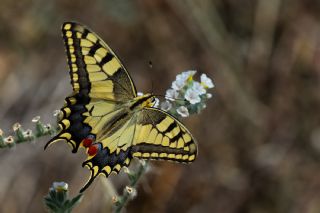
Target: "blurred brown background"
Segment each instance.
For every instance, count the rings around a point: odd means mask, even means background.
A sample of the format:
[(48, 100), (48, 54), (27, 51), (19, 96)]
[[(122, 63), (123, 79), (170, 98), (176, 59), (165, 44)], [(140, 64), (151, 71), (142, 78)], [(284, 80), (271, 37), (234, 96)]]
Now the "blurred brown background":
[[(164, 0), (116, 1), (106, 0), (82, 1), (0, 0), (0, 128), (10, 135), (11, 125), (18, 121), (27, 129), (32, 127), (31, 119), (39, 114), (44, 122), (55, 122), (51, 112), (61, 107), (64, 97), (71, 92), (65, 54), (60, 29), (61, 24), (65, 21), (74, 20), (87, 25), (102, 37), (119, 55), (131, 74), (139, 91), (150, 92), (153, 86), (155, 94), (164, 94), (177, 74), (188, 69), (197, 69), (215, 80), (214, 97), (207, 103), (207, 110), (184, 121), (199, 142), (199, 157), (192, 165), (179, 165), (157, 161), (139, 185), (137, 197), (127, 206), (127, 212), (248, 212), (252, 213), (283, 212), (320, 212), (320, 42), (320, 2), (309, 0), (242, 0), (197, 0), (176, 1)], [(0, 149), (0, 212), (45, 212), (42, 199), (53, 181), (63, 180), (70, 184), (71, 195), (75, 195), (90, 173), (80, 165), (85, 158), (84, 154), (73, 154), (65, 143), (57, 143), (44, 152), (43, 147), (48, 138), (44, 138), (33, 144), (20, 144), (15, 149)], [(74, 212), (110, 212), (110, 197), (115, 193), (104, 177), (87, 190), (84, 199)], [(111, 177), (112, 186), (120, 193), (128, 181), (123, 172), (119, 175)], [(151, 70), (148, 65), (150, 59), (154, 63)]]

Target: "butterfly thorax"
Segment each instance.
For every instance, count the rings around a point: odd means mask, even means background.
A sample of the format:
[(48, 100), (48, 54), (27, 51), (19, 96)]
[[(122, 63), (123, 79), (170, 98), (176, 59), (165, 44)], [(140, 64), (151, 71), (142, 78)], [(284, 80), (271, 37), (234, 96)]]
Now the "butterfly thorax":
[(155, 100), (155, 96), (151, 94), (146, 94), (144, 95), (135, 97), (130, 103), (129, 109), (132, 111), (141, 110), (141, 109), (146, 107), (150, 107), (154, 106)]

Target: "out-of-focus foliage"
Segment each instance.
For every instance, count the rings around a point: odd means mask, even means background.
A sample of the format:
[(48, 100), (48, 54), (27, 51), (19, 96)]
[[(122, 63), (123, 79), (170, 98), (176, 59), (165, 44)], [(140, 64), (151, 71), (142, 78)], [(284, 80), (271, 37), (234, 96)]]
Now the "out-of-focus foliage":
[[(0, 6), (0, 128), (7, 132), (17, 120), (25, 127), (32, 125), (29, 121), (36, 115), (40, 115), (43, 121), (53, 123), (52, 111), (61, 107), (64, 98), (71, 90), (60, 30), (63, 21), (74, 20), (87, 25), (101, 36), (118, 54), (128, 69), (137, 85), (139, 91), (163, 94), (177, 74), (183, 70), (196, 69), (213, 78), (216, 86), (213, 98), (208, 101), (206, 109), (199, 115), (186, 119), (185, 123), (199, 142), (199, 157), (192, 165), (179, 165), (163, 162), (153, 164), (152, 169), (139, 186), (137, 198), (127, 206), (129, 212), (320, 212), (320, 206), (320, 109), (320, 3), (310, 0), (246, 0), (242, 1), (228, 0), (172, 1), (168, 0), (114, 1), (108, 0), (80, 1), (2, 0)], [(42, 200), (52, 182), (62, 180), (73, 186), (70, 193), (74, 195), (86, 179), (87, 171), (81, 168), (81, 163), (85, 158), (84, 154), (73, 155), (66, 144), (60, 143), (44, 153), (43, 146), (47, 140), (43, 140), (33, 144), (21, 144), (14, 149), (0, 149), (0, 212), (44, 212)], [(103, 178), (89, 189), (80, 205), (76, 207), (75, 212), (104, 212), (109, 211), (114, 190), (121, 191), (127, 182), (126, 174), (110, 177), (115, 189)], [(154, 63), (151, 70), (148, 64), (150, 60)]]

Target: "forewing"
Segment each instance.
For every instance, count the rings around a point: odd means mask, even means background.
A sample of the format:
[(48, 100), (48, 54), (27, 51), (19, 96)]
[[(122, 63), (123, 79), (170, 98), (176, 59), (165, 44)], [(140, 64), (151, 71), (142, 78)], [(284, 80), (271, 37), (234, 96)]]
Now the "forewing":
[(129, 74), (122, 64), (120, 60), (107, 44), (94, 33), (85, 27), (79, 24), (71, 22), (65, 22), (62, 27), (62, 32), (67, 54), (71, 80), (72, 85), (75, 92), (83, 93), (92, 98), (97, 98), (117, 100), (130, 99), (136, 96), (136, 89)]
[(61, 131), (47, 143), (46, 147), (50, 144), (59, 140), (64, 139), (73, 147), (73, 152), (77, 152), (82, 140), (90, 134), (97, 136), (99, 132), (118, 112), (122, 105), (136, 96), (136, 90), (131, 78), (126, 70), (112, 50), (94, 33), (83, 26), (76, 23), (68, 22), (63, 24), (62, 29), (63, 37), (65, 44), (70, 72), (71, 81), (74, 92), (73, 95), (65, 99), (65, 105), (61, 110), (61, 114), (58, 123)]

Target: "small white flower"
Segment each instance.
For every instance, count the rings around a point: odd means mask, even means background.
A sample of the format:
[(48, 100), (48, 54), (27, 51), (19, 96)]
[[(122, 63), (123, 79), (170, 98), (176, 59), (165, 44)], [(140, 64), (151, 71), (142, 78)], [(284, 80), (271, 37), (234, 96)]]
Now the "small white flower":
[(14, 137), (13, 136), (9, 136), (5, 138), (4, 137), (4, 142), (7, 144), (13, 144), (14, 142)]
[(123, 171), (125, 172), (123, 173), (130, 174), (131, 173), (129, 169), (130, 168), (124, 167)]
[(142, 159), (139, 159), (140, 164), (144, 167), (145, 167), (147, 163), (146, 164), (146, 160)]
[(172, 107), (172, 106), (171, 102), (170, 102), (166, 100), (167, 101), (162, 102), (161, 105), (161, 109), (165, 111), (169, 111)]
[(23, 132), (24, 137), (28, 137), (32, 136), (32, 130), (29, 129)]
[(132, 198), (136, 197), (137, 193), (137, 190), (135, 188), (128, 186), (125, 187), (125, 188), (130, 197)]
[(201, 82), (202, 85), (203, 83), (204, 87), (209, 88), (213, 88), (214, 86), (214, 85), (211, 79), (209, 77), (208, 78), (206, 74), (203, 74), (200, 76)]
[(143, 96), (143, 93), (141, 92), (137, 92), (137, 96)]
[(113, 196), (112, 199), (112, 203), (114, 204), (118, 203), (119, 200), (117, 196)]
[(158, 98), (155, 98), (154, 102), (153, 107), (157, 108), (159, 106), (159, 102), (160, 102)]
[(195, 104), (200, 102), (201, 100), (201, 99), (198, 92), (192, 89), (188, 89), (185, 94), (185, 99), (189, 101), (191, 104)]
[(211, 93), (207, 93), (206, 96), (208, 99), (212, 98), (212, 94)]
[(182, 81), (184, 82), (188, 80), (188, 78), (193, 77), (195, 75), (196, 71), (194, 70), (191, 70), (183, 72), (182, 73), (177, 75), (176, 78), (177, 81)]
[(190, 88), (200, 95), (205, 94), (206, 92), (205, 88), (198, 82), (196, 81), (194, 81), (192, 85), (192, 88)]
[(171, 88), (177, 91), (182, 89), (185, 85), (185, 81), (181, 80), (174, 80), (176, 81), (172, 82)]
[(40, 121), (40, 116), (37, 116), (33, 118), (32, 121), (34, 123), (36, 123)]
[(172, 89), (168, 89), (166, 92), (166, 99), (171, 100), (176, 100), (177, 99), (179, 94), (176, 90)]
[(16, 131), (20, 129), (21, 128), (21, 124), (19, 123), (15, 123), (13, 126), (13, 130)]
[(188, 117), (189, 115), (188, 109), (184, 106), (180, 106), (177, 110), (178, 114), (179, 114), (183, 117)]
[(68, 184), (64, 182), (53, 182), (52, 188), (56, 191), (68, 191)]
[(43, 126), (45, 127), (44, 128), (47, 130), (51, 130), (52, 127), (51, 124), (47, 124)]
[(186, 82), (188, 79), (193, 77), (193, 75), (197, 72), (194, 70), (189, 70), (191, 71), (186, 71), (181, 73), (176, 76), (176, 79), (173, 83), (172, 81), (172, 85), (171, 87), (176, 90), (180, 90), (181, 89), (185, 86)]
[(183, 72), (185, 73), (190, 77), (194, 76), (195, 75), (197, 71), (195, 70), (191, 70)]

